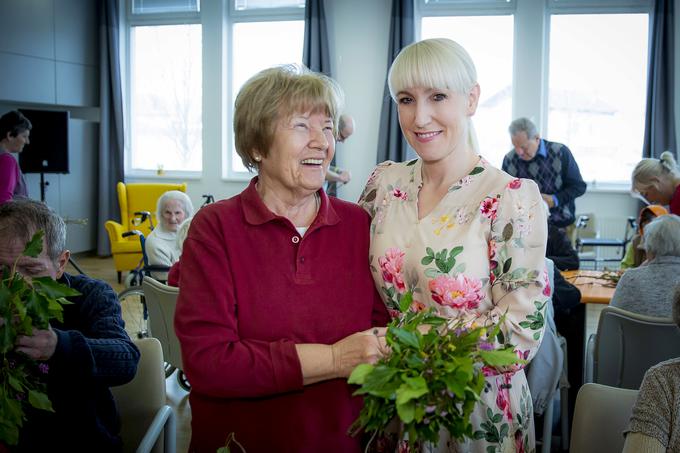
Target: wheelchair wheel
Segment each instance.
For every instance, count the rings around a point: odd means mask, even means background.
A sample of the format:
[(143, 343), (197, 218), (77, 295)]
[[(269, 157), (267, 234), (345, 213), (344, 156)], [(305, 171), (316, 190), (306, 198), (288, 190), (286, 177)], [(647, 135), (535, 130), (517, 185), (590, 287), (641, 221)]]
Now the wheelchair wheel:
[(177, 376), (177, 380), (180, 387), (186, 391), (190, 391), (191, 390), (191, 386), (186, 376), (182, 370), (178, 370)]
[(143, 290), (139, 287), (132, 287), (122, 291), (118, 296), (121, 306), (123, 318), (125, 322), (125, 328), (131, 338), (141, 338), (148, 337), (148, 313), (147, 315)]
[(176, 367), (167, 362), (164, 362), (165, 374), (166, 379), (172, 375), (176, 369)]

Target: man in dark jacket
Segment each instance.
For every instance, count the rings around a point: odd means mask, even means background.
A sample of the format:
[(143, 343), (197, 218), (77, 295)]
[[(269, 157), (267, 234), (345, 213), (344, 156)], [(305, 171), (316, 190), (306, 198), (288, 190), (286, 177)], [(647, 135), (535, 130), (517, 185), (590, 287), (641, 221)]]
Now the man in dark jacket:
[(514, 149), (507, 153), (503, 160), (502, 169), (511, 175), (521, 178), (533, 179), (538, 185), (542, 196), (550, 208), (550, 215), (549, 222), (563, 228), (573, 224), (575, 220), (575, 199), (585, 193), (587, 187), (582, 177), (578, 166), (569, 148), (563, 144), (546, 140), (541, 138), (533, 122), (526, 118), (520, 118), (513, 121), (509, 127), (509, 131)]
[[(19, 336), (15, 350), (47, 365), (47, 388), (54, 412), (30, 410), (21, 431), (19, 445), (15, 451), (121, 451), (121, 441), (119, 437), (120, 423), (116, 407), (109, 387), (128, 383), (135, 375), (140, 353), (125, 331), (120, 304), (114, 291), (108, 284), (82, 275), (72, 276), (63, 272), (71, 252), (65, 249), (66, 231), (63, 220), (44, 204), (33, 200), (23, 199), (8, 202), (0, 207), (0, 267), (16, 265), (16, 271), (27, 278), (48, 276), (80, 292), (80, 296), (69, 298), (72, 304), (64, 306), (63, 322), (53, 321), (46, 330), (35, 329), (32, 336)], [(26, 244), (39, 229), (44, 231), (43, 252), (36, 258), (20, 256)]]

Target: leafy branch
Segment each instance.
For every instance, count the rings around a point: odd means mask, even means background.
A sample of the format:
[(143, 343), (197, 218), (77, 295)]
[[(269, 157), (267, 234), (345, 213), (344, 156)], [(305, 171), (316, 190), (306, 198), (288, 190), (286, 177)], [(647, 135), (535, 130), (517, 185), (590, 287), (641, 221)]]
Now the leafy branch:
[(27, 407), (54, 412), (46, 392), (46, 375), (50, 370), (45, 362), (38, 362), (23, 354), (15, 352), (15, 343), (19, 335), (32, 335), (34, 329), (48, 329), (50, 319), (63, 320), (62, 305), (71, 303), (64, 298), (81, 294), (76, 291), (55, 281), (49, 277), (26, 278), (16, 271), (19, 260), (23, 257), (37, 258), (42, 253), (44, 232), (39, 230), (27, 244), (21, 255), (17, 257), (10, 269), (3, 266), (0, 283), (0, 415), (0, 444), (14, 445), (18, 443), (20, 429), (26, 419), (26, 411)]

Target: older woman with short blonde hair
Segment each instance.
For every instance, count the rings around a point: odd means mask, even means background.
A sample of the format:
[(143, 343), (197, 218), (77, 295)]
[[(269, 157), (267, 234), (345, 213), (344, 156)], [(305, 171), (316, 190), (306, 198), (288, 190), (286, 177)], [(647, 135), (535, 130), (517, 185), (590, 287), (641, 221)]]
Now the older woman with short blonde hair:
[(659, 158), (644, 158), (637, 164), (632, 174), (632, 182), (633, 190), (639, 193), (650, 203), (669, 206), (669, 211), (673, 214), (680, 215), (680, 169), (678, 169), (675, 157), (670, 151), (664, 151)]
[(183, 248), (175, 326), (182, 348), (184, 371), (192, 385), (190, 400), (192, 411), (192, 451), (213, 453), (232, 433), (246, 451), (316, 451), (361, 452), (360, 441), (346, 434), (361, 410), (361, 400), (354, 397), (346, 379), (357, 364), (379, 359), (384, 343), (384, 329), (370, 327), (387, 323), (387, 313), (374, 287), (368, 265), (369, 216), (356, 205), (327, 196), (322, 188), (327, 168), (334, 154), (337, 122), (342, 100), (341, 90), (332, 79), (295, 65), (267, 69), (253, 76), (242, 88), (235, 102), (234, 128), (236, 147), (246, 167), (259, 171), (240, 195), (204, 207), (194, 216)]

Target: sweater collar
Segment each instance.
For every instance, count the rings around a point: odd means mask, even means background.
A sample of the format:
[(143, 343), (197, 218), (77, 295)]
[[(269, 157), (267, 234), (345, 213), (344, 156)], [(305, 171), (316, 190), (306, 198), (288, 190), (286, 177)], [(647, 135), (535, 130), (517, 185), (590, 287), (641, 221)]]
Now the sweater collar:
[[(241, 193), (241, 204), (246, 222), (252, 225), (261, 225), (274, 220), (284, 220), (290, 223), (286, 218), (277, 215), (267, 208), (256, 190), (256, 186), (258, 179), (258, 175), (251, 179), (249, 186)], [(308, 231), (318, 226), (338, 224), (340, 218), (332, 206), (326, 193), (321, 188), (317, 191), (320, 201), (320, 206), (317, 214)]]

